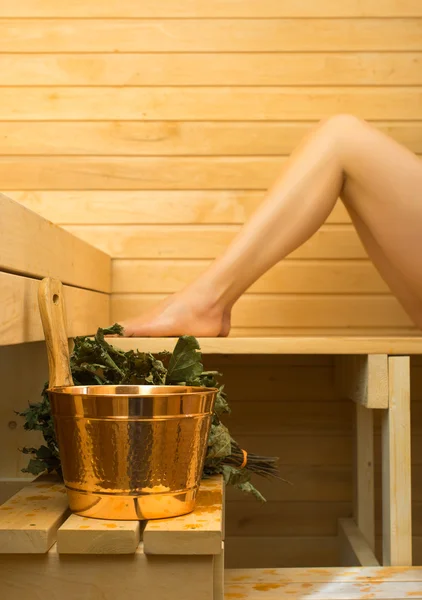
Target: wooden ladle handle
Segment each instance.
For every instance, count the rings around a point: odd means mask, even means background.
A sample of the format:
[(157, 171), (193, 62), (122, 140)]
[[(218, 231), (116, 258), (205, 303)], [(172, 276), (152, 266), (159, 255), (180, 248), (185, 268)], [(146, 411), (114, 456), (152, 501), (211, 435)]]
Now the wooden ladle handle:
[(59, 280), (51, 278), (46, 278), (41, 281), (38, 292), (38, 297), (39, 307), (47, 348), (49, 371), (49, 387), (58, 386), (72, 386), (74, 384), (70, 368), (68, 342), (66, 328), (66, 319), (63, 286)]

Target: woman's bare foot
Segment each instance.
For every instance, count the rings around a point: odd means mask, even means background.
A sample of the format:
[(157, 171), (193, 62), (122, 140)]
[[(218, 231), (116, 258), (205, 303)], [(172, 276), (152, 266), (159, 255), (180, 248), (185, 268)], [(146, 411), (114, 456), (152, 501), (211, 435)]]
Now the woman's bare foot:
[(184, 335), (193, 335), (197, 337), (224, 337), (228, 335), (230, 330), (230, 312), (212, 302), (205, 296), (200, 296), (186, 290), (181, 293), (169, 297), (151, 310), (137, 318), (122, 323), (125, 337), (176, 337)]

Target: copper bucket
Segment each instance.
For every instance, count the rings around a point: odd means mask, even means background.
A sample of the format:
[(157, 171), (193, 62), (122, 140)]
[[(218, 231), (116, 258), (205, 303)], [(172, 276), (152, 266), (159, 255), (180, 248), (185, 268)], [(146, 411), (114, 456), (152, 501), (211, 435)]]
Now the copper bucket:
[(202, 473), (215, 398), (217, 390), (209, 388), (176, 386), (74, 386), (70, 370), (66, 335), (64, 329), (63, 305), (61, 283), (54, 280), (45, 280), (41, 283), (39, 299), (48, 352), (51, 386), (48, 391), (60, 453), (63, 473), (71, 510), (80, 515), (102, 519), (136, 520), (172, 517), (193, 511)]

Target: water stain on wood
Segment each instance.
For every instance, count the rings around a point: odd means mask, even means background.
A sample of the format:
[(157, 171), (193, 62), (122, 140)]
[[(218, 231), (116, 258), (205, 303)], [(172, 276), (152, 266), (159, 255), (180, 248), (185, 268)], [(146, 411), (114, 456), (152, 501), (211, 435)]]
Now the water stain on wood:
[(258, 584), (260, 583), (253, 585), (253, 589), (257, 591), (263, 591), (261, 592), (268, 591), (278, 589), (282, 587), (282, 585), (281, 584), (271, 583), (266, 583)]
[(25, 499), (29, 501), (34, 501), (47, 500), (52, 498), (51, 496), (45, 495), (36, 495), (32, 496), (29, 496)]

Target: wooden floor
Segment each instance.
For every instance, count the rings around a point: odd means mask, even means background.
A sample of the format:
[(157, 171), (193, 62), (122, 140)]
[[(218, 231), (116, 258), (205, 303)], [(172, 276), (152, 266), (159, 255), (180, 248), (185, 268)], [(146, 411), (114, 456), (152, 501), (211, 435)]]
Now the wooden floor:
[(225, 570), (225, 600), (287, 600), (397, 600), (422, 599), (422, 568), (392, 567), (375, 567), (371, 568), (353, 567), (355, 568), (305, 569), (265, 569)]

